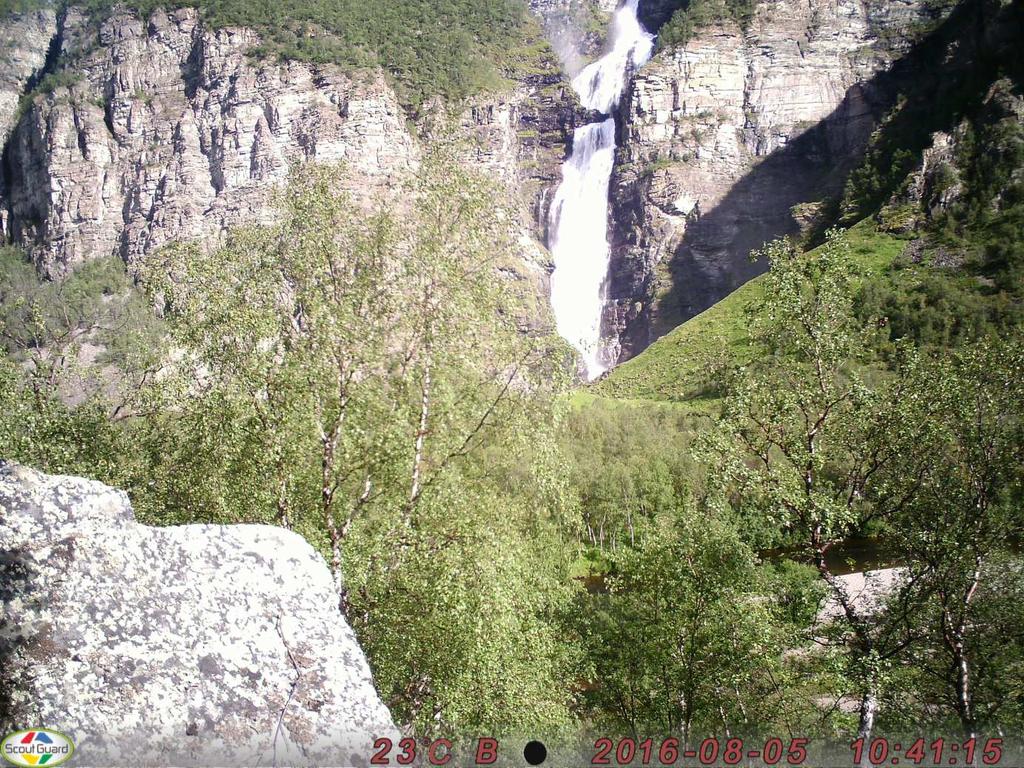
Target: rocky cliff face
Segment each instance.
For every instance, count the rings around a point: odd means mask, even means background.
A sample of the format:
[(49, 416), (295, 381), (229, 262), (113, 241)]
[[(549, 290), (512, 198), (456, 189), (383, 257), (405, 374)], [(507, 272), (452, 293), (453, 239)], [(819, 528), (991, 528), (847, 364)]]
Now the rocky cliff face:
[(89, 257), (116, 253), (130, 263), (168, 241), (211, 234), (244, 221), (259, 220), (267, 215), (268, 191), (285, 180), (291, 163), (311, 160), (347, 163), (354, 192), (378, 189), (416, 164), (418, 147), (406, 128), (403, 111), (382, 77), (350, 78), (330, 69), (295, 63), (255, 63), (246, 52), (257, 40), (249, 30), (207, 30), (192, 8), (154, 14), (147, 22), (127, 14), (116, 15), (95, 29), (74, 7), (60, 17), (52, 44), (68, 64), (63, 71), (66, 84), (36, 98), (13, 130), (6, 148), (2, 183), (6, 236), (31, 248), (38, 263), (50, 274), (59, 274)]
[[(551, 323), (549, 304), (549, 279), (553, 266), (546, 248), (550, 206), (561, 177), (562, 164), (570, 148), (574, 129), (587, 118), (558, 63), (553, 59), (546, 62), (546, 71), (530, 75), (509, 92), (478, 97), (465, 107), (457, 122), (458, 134), (466, 139), (466, 164), (483, 171), (503, 186), (518, 235), (520, 263), (505, 266), (515, 279), (531, 287), (524, 292), (535, 307), (533, 325), (540, 317), (548, 328)], [(427, 120), (421, 128), (428, 141), (440, 131)], [(450, 130), (448, 123), (442, 123), (443, 130)]]
[[(983, 98), (970, 115), (954, 116), (950, 128), (930, 133), (927, 147), (923, 149), (918, 163), (876, 216), (882, 227), (899, 233), (923, 232), (940, 225), (942, 217), (955, 211), (956, 207), (973, 197), (974, 205), (980, 207), (979, 202), (994, 213), (1012, 206), (1024, 181), (1024, 99), (1019, 88), (1010, 77), (998, 77), (986, 90)], [(994, 183), (990, 173), (986, 189), (980, 189), (985, 172), (979, 168), (979, 149), (984, 153), (986, 164), (999, 168), (1002, 183)], [(916, 243), (910, 253), (918, 252), (922, 244)]]
[(748, 253), (772, 238), (798, 230), (792, 207), (835, 196), (887, 105), (870, 81), (911, 45), (910, 41), (934, 16), (919, 0), (785, 0), (758, 4), (754, 20), (746, 31), (727, 21), (702, 30), (686, 46), (661, 52), (634, 80), (620, 119), (621, 148), (612, 189), (613, 255), (605, 331), (620, 341), (620, 359), (631, 357), (658, 336), (706, 308), (767, 267), (749, 262)]
[(52, 41), (56, 33), (56, 16), (51, 8), (38, 11), (10, 16), (0, 27), (0, 147), (5, 144), (15, 121), (23, 94), (38, 77), (46, 63)]
[[(256, 60), (250, 54), (258, 36), (245, 29), (209, 29), (190, 8), (157, 13), (145, 21), (123, 12), (95, 26), (73, 7), (56, 18), (48, 11), (16, 17), (0, 44), (11, 64), (0, 83), (0, 129), (9, 134), (0, 171), (0, 224), (7, 239), (29, 247), (42, 270), (58, 276), (85, 259), (114, 253), (131, 265), (170, 240), (218, 235), (224, 228), (272, 216), (270, 197), (295, 162), (345, 162), (348, 172), (338, 180), (358, 198), (383, 195), (416, 166), (434, 130), (427, 117), (413, 128), (382, 75), (346, 74), (332, 67)], [(832, 198), (889, 102), (873, 82), (935, 16), (926, 0), (779, 0), (760, 3), (748, 29), (724, 22), (702, 30), (686, 46), (662, 52), (636, 76), (618, 117), (620, 150), (612, 187), (612, 263), (604, 328), (626, 359), (673, 326), (705, 308), (764, 268), (746, 257), (766, 240), (796, 230), (819, 201)], [(534, 300), (533, 327), (548, 325), (547, 281), (551, 266), (546, 250), (548, 209), (575, 126), (585, 120), (563, 74), (599, 51), (615, 0), (529, 0), (563, 57), (563, 66), (552, 60), (504, 93), (476, 98), (456, 119), (457, 130), (471, 141), (467, 161), (503, 181), (509, 193), (510, 220), (522, 242), (521, 258), (508, 269)], [(670, 14), (677, 0), (650, 0), (640, 6), (650, 24)], [(17, 110), (17, 102), (48, 73), (47, 87)]]
[[(338, 182), (358, 199), (385, 196), (418, 164), (432, 131), (427, 119), (413, 126), (381, 73), (344, 73), (335, 67), (256, 59), (250, 54), (259, 37), (249, 29), (210, 29), (192, 8), (157, 12), (146, 20), (120, 12), (97, 26), (74, 6), (57, 17), (43, 13), (19, 18), (0, 45), (17, 64), (0, 84), (0, 125), (8, 133), (0, 182), (0, 218), (6, 238), (29, 248), (41, 269), (57, 277), (87, 259), (116, 253), (131, 266), (165, 243), (187, 238), (209, 238), (242, 223), (266, 221), (273, 213), (271, 193), (284, 182), (293, 163), (344, 163), (345, 175)], [(537, 299), (533, 324), (545, 324), (549, 260), (543, 247), (547, 205), (578, 116), (578, 106), (558, 61), (552, 56), (507, 92), (478, 97), (455, 122), (470, 145), (470, 161), (504, 181), (509, 191), (509, 216), (522, 244), (521, 260), (512, 270)], [(58, 76), (32, 94), (15, 122), (16, 105), (34, 86), (45, 66)]]
[(574, 75), (599, 54), (606, 39), (611, 15), (618, 4), (618, 0), (529, 0), (530, 8), (542, 21), (546, 35), (561, 59), (566, 70), (570, 75)]
[(339, 610), (327, 565), (300, 536), (283, 530), (258, 526), (196, 526), (153, 529), (136, 523), (125, 494), (79, 478), (46, 476), (18, 465), (0, 467), (0, 709), (0, 731), (35, 725), (61, 729), (77, 743), (76, 765), (367, 765), (374, 737), (396, 732), (388, 712), (375, 692), (367, 662)]

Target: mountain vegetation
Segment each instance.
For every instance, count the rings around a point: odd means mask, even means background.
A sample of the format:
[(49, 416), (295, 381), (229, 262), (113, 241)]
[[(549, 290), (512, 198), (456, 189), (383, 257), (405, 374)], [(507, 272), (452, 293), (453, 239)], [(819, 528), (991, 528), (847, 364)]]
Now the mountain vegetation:
[[(916, 728), (955, 729), (968, 736), (998, 730), (1018, 717), (1020, 634), (1003, 629), (996, 613), (1015, 614), (1006, 604), (1022, 585), (1016, 544), (1021, 534), (1021, 349), (1020, 210), (1022, 73), (1002, 42), (967, 64), (960, 62), (934, 93), (923, 89), (907, 91), (873, 137), (864, 159), (831, 209), (843, 233), (808, 233), (803, 241), (772, 243), (758, 255), (771, 263), (769, 272), (666, 336), (590, 389), (589, 409), (605, 410), (626, 401), (634, 411), (676, 409), (680, 423), (708, 420), (697, 432), (712, 449), (708, 460), (746, 539), (761, 548), (780, 542), (799, 551), (843, 610), (822, 635), (817, 686), (838, 685), (849, 696), (847, 734), (906, 733)], [(904, 571), (883, 609), (870, 614), (845, 601), (830, 554), (865, 535), (896, 543)], [(680, 434), (680, 444), (693, 445), (693, 436)]]
[(687, 43), (697, 31), (712, 24), (730, 21), (739, 25), (741, 29), (746, 29), (753, 19), (756, 5), (752, 0), (690, 0), (685, 6), (677, 9), (659, 30), (658, 41), (658, 49), (669, 49)]
[[(555, 57), (523, 0), (412, 0), (403, 3), (390, 0), (284, 0), (280, 2), (248, 2), (244, 0), (131, 0), (127, 3), (113, 0), (84, 0), (71, 4), (86, 11), (97, 24), (118, 9), (130, 9), (145, 17), (160, 8), (196, 7), (211, 27), (243, 26), (258, 30), (263, 40), (253, 55), (338, 65), (351, 70), (382, 68), (390, 77), (403, 103), (414, 112), (435, 95), (454, 101), (505, 85), (510, 77), (532, 70)], [(51, 3), (46, 0), (5, 0), (0, 6), (0, 17)]]
[[(339, 610), (354, 627), (395, 721), (420, 736), (536, 733), (674, 737), (691, 746), (703, 738), (791, 734), (830, 740), (946, 733), (978, 739), (1024, 732), (1024, 511), (1024, 331), (1021, 307), (1024, 142), (1020, 72), (996, 68), (935, 107), (942, 120), (922, 123), (923, 99), (908, 93), (878, 130), (822, 231), (765, 244), (766, 273), (585, 390), (574, 389), (564, 343), (516, 327), (516, 298), (498, 268), (514, 249), (492, 183), (436, 146), (392, 206), (364, 207), (335, 190), (331, 168), (297, 168), (279, 200), (277, 224), (239, 228), (214, 248), (185, 241), (160, 250), (131, 282), (117, 261), (92, 261), (59, 283), (43, 280), (19, 250), (0, 253), (0, 455), (53, 472), (83, 474), (125, 488), (146, 523), (263, 523), (300, 532), (322, 553), (334, 573)], [(225, 0), (203, 6), (215, 23), (265, 24), (280, 55), (385, 61), (413, 103), (439, 87), (461, 95), (484, 83), (448, 56), (504, 57), (521, 31), (518, 7), (510, 3), (335, 4), (320, 9), (316, 24), (331, 34), (309, 36), (313, 5), (238, 5)], [(868, 600), (848, 585), (853, 544), (885, 542), (897, 556), (889, 587)], [(475, 39), (476, 53), (448, 50)], [(745, 13), (726, 4), (713, 13)]]
[[(145, 296), (95, 266), (57, 285), (27, 278), (35, 270), (6, 253), (18, 281), (2, 298), (4, 339), (2, 440), (4, 456), (58, 471), (98, 476), (129, 489), (140, 518), (152, 523), (239, 522), (278, 524), (300, 532), (324, 552), (337, 580), (338, 602), (373, 661), (378, 687), (398, 719), (435, 731), (556, 726), (569, 722), (571, 654), (560, 637), (559, 620), (572, 600), (571, 549), (563, 544), (576, 525), (576, 503), (564, 480), (551, 417), (553, 392), (545, 341), (527, 339), (514, 328), (513, 298), (491, 275), (509, 247), (490, 184), (441, 156), (429, 160), (407, 192), (408, 211), (368, 215), (332, 188), (330, 168), (298, 173), (283, 200), (280, 225), (238, 231), (218, 250), (208, 252), (188, 242), (166, 250), (140, 277)], [(94, 388), (72, 402), (63, 396), (93, 348), (103, 349), (111, 316), (140, 301), (160, 305), (159, 348), (177, 350), (171, 359), (144, 355), (151, 339), (124, 337), (124, 385)]]
[[(283, 200), (280, 224), (237, 231), (218, 251), (184, 244), (170, 248), (140, 276), (148, 300), (99, 264), (58, 285), (42, 282), (9, 250), (8, 279), (21, 287), (2, 296), (6, 350), (0, 381), (0, 432), (5, 456), (56, 471), (88, 474), (127, 488), (140, 515), (151, 523), (256, 522), (288, 526), (322, 550), (335, 573), (339, 604), (367, 650), (381, 693), (398, 719), (425, 734), (509, 733), (532, 729), (558, 734), (588, 724), (614, 734), (679, 732), (684, 740), (710, 734), (797, 731), (829, 739), (900, 731), (916, 723), (975, 735), (1024, 726), (1019, 667), (1024, 641), (1014, 620), (1020, 568), (1012, 546), (1021, 534), (1023, 360), (1019, 337), (997, 334), (947, 349), (887, 338), (888, 327), (858, 314), (862, 282), (848, 236), (838, 232), (809, 253), (780, 241), (765, 251), (772, 268), (760, 283), (742, 358), (725, 357), (710, 378), (716, 400), (703, 411), (644, 401), (566, 403), (562, 346), (519, 334), (505, 308), (510, 298), (488, 267), (508, 245), (493, 217), (488, 183), (437, 157), (408, 191), (409, 211), (366, 216), (333, 189), (324, 170), (299, 171)], [(865, 606), (847, 593), (832, 553), (864, 534), (896, 541), (907, 569), (886, 601)], [(127, 378), (64, 395), (96, 347), (109, 354), (103, 335), (139, 301), (157, 302), (163, 316), (122, 339), (117, 362)], [(153, 357), (155, 332), (176, 354)]]

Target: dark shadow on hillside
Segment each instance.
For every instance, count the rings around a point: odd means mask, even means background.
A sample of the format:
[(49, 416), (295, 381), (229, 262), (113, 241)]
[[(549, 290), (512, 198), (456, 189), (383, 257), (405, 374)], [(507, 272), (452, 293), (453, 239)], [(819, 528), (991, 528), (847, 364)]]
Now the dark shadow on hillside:
[[(695, 316), (768, 268), (764, 262), (752, 263), (748, 255), (769, 240), (799, 231), (791, 209), (799, 203), (838, 199), (851, 172), (860, 164), (873, 130), (905, 93), (906, 105), (883, 126), (872, 151), (883, 153), (884, 162), (908, 162), (904, 149), (916, 159), (921, 149), (930, 145), (932, 132), (950, 130), (966, 115), (979, 108), (991, 83), (1003, 75), (1020, 79), (1024, 35), (1021, 30), (1022, 3), (1003, 4), (996, 0), (966, 0), (907, 54), (886, 71), (848, 90), (841, 104), (829, 116), (767, 157), (734, 185), (719, 204), (689, 224), (686, 235), (668, 263), (671, 287), (651, 316), (641, 316), (627, 326), (623, 346), (627, 354), (635, 354), (680, 323)], [(621, 256), (613, 262), (612, 284), (627, 289), (611, 300), (635, 300), (637, 284), (618, 280), (630, 267)], [(886, 200), (911, 166), (880, 180), (872, 205)], [(651, 290), (649, 275), (643, 293)], [(864, 205), (863, 215), (875, 209)]]
[(647, 30), (657, 33), (664, 24), (668, 22), (676, 11), (685, 8), (689, 5), (689, 0), (640, 0), (638, 8), (638, 18)]

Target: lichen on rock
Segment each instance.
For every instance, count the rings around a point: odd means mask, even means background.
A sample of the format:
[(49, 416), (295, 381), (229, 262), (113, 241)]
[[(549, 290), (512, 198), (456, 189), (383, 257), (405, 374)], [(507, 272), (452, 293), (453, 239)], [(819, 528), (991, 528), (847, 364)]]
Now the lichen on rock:
[(392, 718), (374, 689), (369, 666), (341, 612), (325, 561), (298, 535), (278, 528), (248, 525), (153, 528), (136, 523), (126, 494), (93, 481), (46, 475), (19, 465), (0, 466), (0, 683), (0, 731), (44, 726), (66, 732), (77, 744), (76, 765), (362, 765), (368, 762), (374, 737), (394, 735)]

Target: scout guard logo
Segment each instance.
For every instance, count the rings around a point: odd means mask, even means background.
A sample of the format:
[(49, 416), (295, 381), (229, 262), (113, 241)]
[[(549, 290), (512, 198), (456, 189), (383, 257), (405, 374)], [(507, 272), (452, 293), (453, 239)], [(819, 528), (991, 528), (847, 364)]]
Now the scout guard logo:
[(60, 732), (48, 729), (37, 729), (33, 730), (20, 731), (7, 735), (0, 744), (0, 754), (6, 760), (16, 766), (59, 766), (67, 762), (74, 752), (74, 745), (70, 738)]

